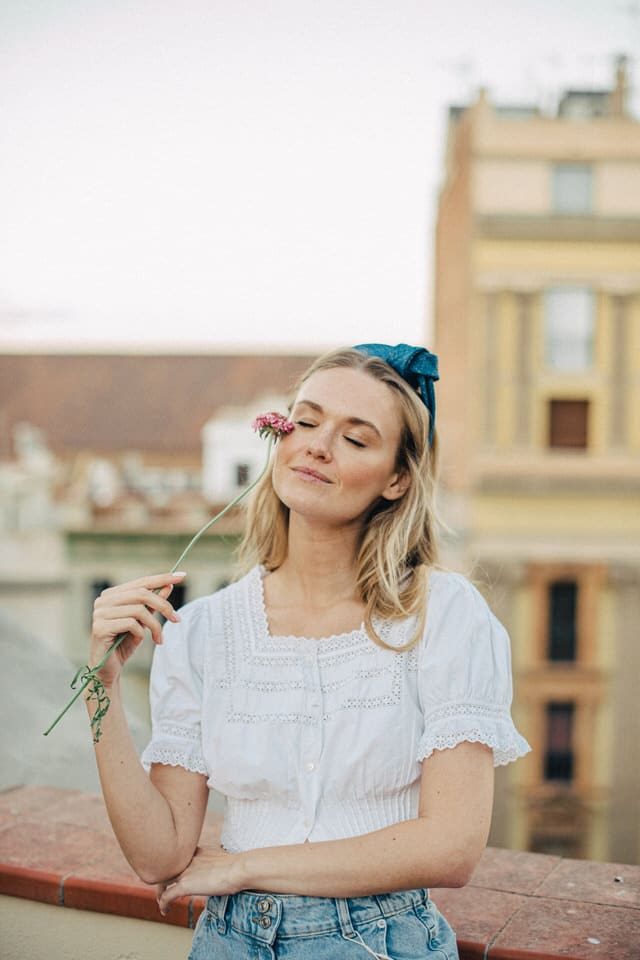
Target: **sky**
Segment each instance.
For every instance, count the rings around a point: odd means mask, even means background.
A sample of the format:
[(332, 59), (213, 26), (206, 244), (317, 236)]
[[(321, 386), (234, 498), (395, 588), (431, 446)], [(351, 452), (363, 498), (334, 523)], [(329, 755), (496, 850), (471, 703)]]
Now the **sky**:
[(447, 0), (1, 0), (0, 21), (0, 350), (315, 351), (360, 341), (429, 342), (432, 297), (433, 233), (449, 105), (472, 102), (482, 85), (494, 101), (536, 103), (551, 110), (562, 88), (610, 88), (615, 54), (630, 55), (635, 113), (640, 82), (640, 0)]

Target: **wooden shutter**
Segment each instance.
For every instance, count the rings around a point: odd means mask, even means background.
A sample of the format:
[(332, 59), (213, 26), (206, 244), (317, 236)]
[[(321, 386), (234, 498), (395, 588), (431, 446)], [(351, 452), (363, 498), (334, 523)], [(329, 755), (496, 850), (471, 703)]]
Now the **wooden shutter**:
[(550, 400), (549, 429), (549, 447), (554, 448), (571, 448), (586, 449), (588, 439), (588, 420), (589, 400)]

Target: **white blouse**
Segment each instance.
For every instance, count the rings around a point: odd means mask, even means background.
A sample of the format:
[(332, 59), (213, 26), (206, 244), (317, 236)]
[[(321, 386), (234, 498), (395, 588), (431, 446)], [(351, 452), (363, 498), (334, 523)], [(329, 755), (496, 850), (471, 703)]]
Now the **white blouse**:
[[(208, 785), (227, 797), (221, 842), (230, 853), (267, 846), (352, 837), (417, 816), (422, 761), (434, 751), (477, 740), (492, 748), (495, 765), (506, 764), (531, 750), (511, 720), (512, 679), (508, 635), (477, 590), (460, 574), (435, 571), (431, 573), (425, 634), (418, 646), (403, 654), (380, 648), (361, 629), (321, 639), (269, 635), (262, 583), (264, 569), (257, 567), (239, 581), (210, 596), (191, 602), (180, 610), (181, 624), (165, 623), (163, 645), (156, 648), (151, 675), (152, 739), (141, 757), (146, 770), (153, 763), (176, 765), (208, 776)], [(386, 644), (402, 646), (413, 636), (415, 617), (399, 621), (379, 621), (374, 624)]]

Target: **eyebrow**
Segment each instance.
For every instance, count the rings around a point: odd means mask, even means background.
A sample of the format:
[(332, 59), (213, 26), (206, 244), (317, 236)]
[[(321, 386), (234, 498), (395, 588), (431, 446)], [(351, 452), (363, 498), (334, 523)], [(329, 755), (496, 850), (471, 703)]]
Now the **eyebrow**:
[[(374, 431), (377, 436), (382, 439), (379, 429), (370, 421), (355, 417), (347, 417), (346, 422), (355, 426), (362, 426), (367, 427)], [(313, 401), (305, 399), (301, 399), (294, 404), (294, 408), (301, 405), (305, 405), (321, 413), (325, 412), (321, 405)]]

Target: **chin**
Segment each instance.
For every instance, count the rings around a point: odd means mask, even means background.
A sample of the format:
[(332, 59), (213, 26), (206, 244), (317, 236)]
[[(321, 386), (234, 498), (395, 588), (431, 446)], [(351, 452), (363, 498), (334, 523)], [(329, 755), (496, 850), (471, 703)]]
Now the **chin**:
[(363, 525), (363, 513), (347, 514), (329, 509), (321, 509), (318, 504), (302, 503), (290, 497), (289, 502), (282, 501), (288, 507), (290, 516), (289, 523), (295, 515), (308, 524), (330, 528), (350, 528)]

